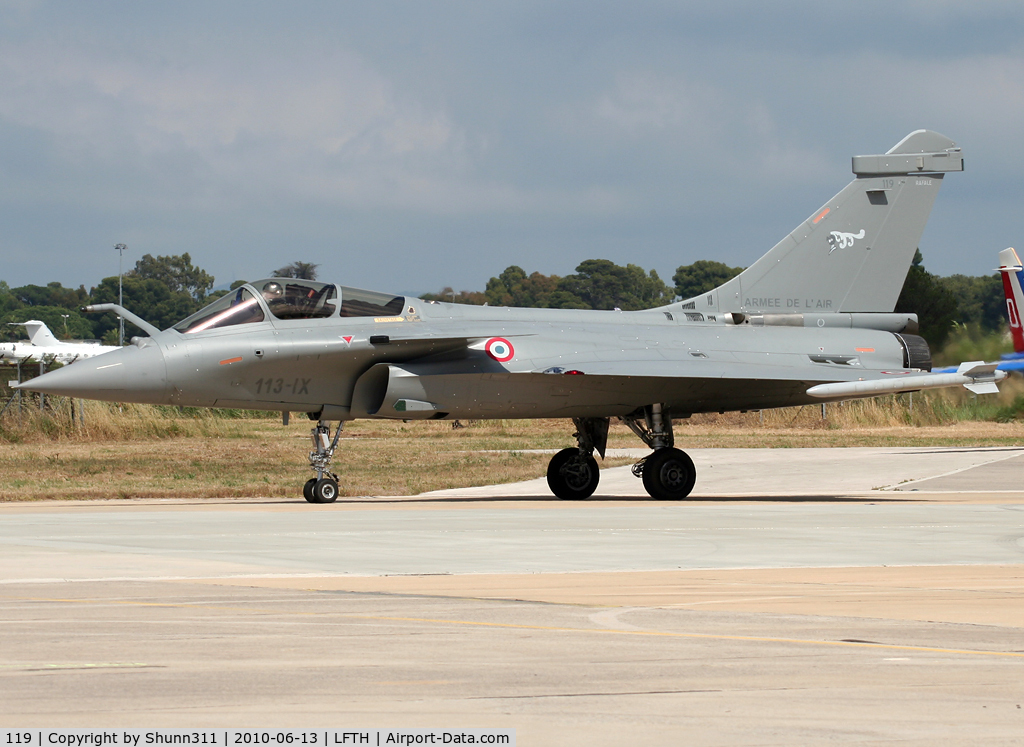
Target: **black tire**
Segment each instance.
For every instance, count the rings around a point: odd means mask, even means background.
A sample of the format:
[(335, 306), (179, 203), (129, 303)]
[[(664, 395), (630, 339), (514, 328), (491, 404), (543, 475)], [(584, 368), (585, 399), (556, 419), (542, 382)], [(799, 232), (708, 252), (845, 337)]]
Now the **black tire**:
[(599, 482), (600, 473), (596, 460), (592, 457), (581, 457), (578, 448), (567, 448), (555, 454), (549, 464), (547, 472), (547, 482), (553, 494), (562, 500), (583, 500), (593, 494)]
[(693, 489), (696, 481), (696, 472), (693, 462), (685, 452), (674, 448), (664, 448), (656, 450), (644, 463), (642, 477), (645, 489), (654, 498), (660, 500), (678, 500), (685, 499)]
[(338, 496), (338, 484), (333, 479), (327, 478), (323, 478), (316, 481), (312, 489), (312, 493), (316, 503), (331, 503), (335, 502)]
[(318, 502), (313, 495), (313, 488), (317, 481), (317, 478), (311, 478), (303, 485), (303, 495), (306, 501), (312, 503)]

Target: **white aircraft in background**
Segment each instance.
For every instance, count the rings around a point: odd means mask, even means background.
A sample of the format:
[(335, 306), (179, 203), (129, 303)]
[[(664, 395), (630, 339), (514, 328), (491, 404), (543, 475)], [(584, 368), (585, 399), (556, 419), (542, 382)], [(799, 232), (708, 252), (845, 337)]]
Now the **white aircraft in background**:
[(119, 346), (108, 346), (95, 342), (86, 342), (76, 341), (66, 342), (58, 340), (42, 321), (32, 320), (22, 323), (9, 323), (13, 326), (17, 325), (26, 326), (30, 342), (0, 343), (0, 360), (12, 362), (30, 360), (55, 360), (65, 364), (102, 354), (119, 349)]

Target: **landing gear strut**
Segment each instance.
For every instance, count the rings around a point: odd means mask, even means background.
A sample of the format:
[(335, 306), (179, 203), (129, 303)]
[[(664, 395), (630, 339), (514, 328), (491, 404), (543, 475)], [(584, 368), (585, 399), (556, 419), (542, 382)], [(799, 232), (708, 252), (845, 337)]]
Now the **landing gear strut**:
[(343, 429), (343, 422), (340, 421), (332, 439), (330, 432), (330, 427), (327, 421), (320, 420), (311, 431), (311, 436), (314, 448), (309, 455), (310, 466), (318, 475), (308, 480), (303, 487), (303, 494), (306, 500), (311, 503), (332, 503), (338, 498), (338, 476), (329, 469), (340, 435)]
[(632, 471), (635, 476), (642, 478), (645, 490), (654, 498), (660, 500), (680, 500), (687, 497), (695, 486), (696, 474), (693, 462), (685, 452), (675, 448), (671, 417), (667, 409), (660, 404), (654, 404), (644, 408), (642, 413), (620, 419), (654, 451), (632, 467)]
[(600, 476), (599, 468), (592, 454), (596, 450), (603, 458), (607, 441), (609, 418), (573, 418), (577, 430), (574, 436), (577, 440), (579, 447), (564, 449), (555, 454), (549, 464), (547, 472), (547, 482), (553, 494), (564, 500), (580, 500), (588, 498), (596, 490)]

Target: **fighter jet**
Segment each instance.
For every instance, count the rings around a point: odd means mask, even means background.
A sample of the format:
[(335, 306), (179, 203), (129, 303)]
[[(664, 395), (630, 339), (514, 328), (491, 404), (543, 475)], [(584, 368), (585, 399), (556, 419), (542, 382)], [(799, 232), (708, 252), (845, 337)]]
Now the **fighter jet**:
[(674, 445), (673, 421), (695, 413), (758, 410), (957, 385), (990, 392), (1004, 375), (991, 364), (974, 363), (958, 373), (932, 375), (929, 347), (917, 333), (916, 315), (892, 312), (944, 174), (963, 170), (963, 155), (952, 139), (923, 129), (910, 134), (885, 154), (853, 157), (854, 180), (739, 276), (702, 295), (648, 311), (590, 311), (467, 306), (297, 279), (268, 278), (246, 284), (163, 332), (111, 304), (91, 308), (122, 312), (150, 335), (119, 351), (41, 376), (21, 387), (34, 391), (113, 401), (306, 412), (314, 422), (309, 463), (315, 474), (302, 489), (311, 504), (335, 501), (339, 478), (330, 468), (344, 422), (358, 418), (429, 420), (508, 418), (564, 418), (572, 420), (576, 445), (554, 454), (547, 469), (547, 483), (559, 499), (584, 499), (594, 493), (600, 478), (594, 454), (604, 456), (611, 418), (625, 423), (652, 451), (632, 469), (655, 499), (683, 499), (691, 493), (697, 476), (691, 459)]
[(1024, 329), (1022, 329), (1020, 314), (1024, 306), (1024, 291), (1021, 286), (1024, 279), (1024, 268), (1015, 250), (1011, 247), (999, 252), (1000, 269), (1007, 310), (1007, 317), (1014, 349), (1014, 353), (1002, 354), (999, 370), (1024, 370)]
[[(1024, 279), (1024, 268), (1015, 250), (1011, 247), (999, 252), (1000, 267), (998, 268), (1001, 276), (1004, 292), (1008, 323), (1014, 352), (1001, 355), (1001, 359), (998, 363), (997, 369), (1001, 371), (1024, 371), (1024, 329), (1021, 324), (1020, 311), (1024, 306), (1024, 291), (1021, 284)], [(934, 369), (936, 372), (945, 373), (958, 371), (958, 365)]]
[(70, 341), (60, 341), (55, 337), (44, 323), (38, 320), (31, 320), (21, 323), (8, 323), (13, 326), (25, 326), (29, 335), (29, 343), (0, 343), (0, 359), (7, 361), (32, 360), (57, 361), (65, 364), (92, 357), (118, 349), (117, 346), (107, 346), (94, 342)]

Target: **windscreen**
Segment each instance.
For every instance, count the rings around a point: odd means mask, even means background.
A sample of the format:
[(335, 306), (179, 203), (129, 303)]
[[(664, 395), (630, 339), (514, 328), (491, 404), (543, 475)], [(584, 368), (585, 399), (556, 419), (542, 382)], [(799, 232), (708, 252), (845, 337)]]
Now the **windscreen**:
[(237, 288), (208, 306), (174, 326), (173, 328), (182, 333), (194, 333), (216, 328), (263, 321), (265, 315), (255, 296), (245, 288)]

